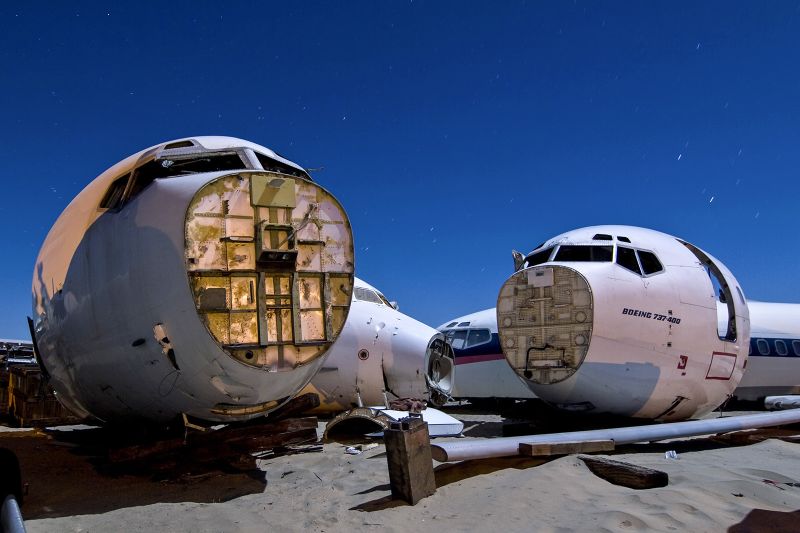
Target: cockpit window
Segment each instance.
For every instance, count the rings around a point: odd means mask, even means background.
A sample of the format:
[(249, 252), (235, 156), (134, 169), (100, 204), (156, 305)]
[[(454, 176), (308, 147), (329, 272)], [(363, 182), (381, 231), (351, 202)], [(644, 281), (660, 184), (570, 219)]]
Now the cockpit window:
[(595, 240), (612, 240), (612, 236), (608, 234), (603, 234), (599, 233), (594, 235), (592, 239)]
[(636, 253), (633, 249), (621, 246), (618, 246), (616, 263), (625, 268), (641, 276), (641, 271), (636, 257)]
[(491, 332), (487, 329), (473, 329), (469, 331), (466, 343), (466, 347), (470, 347), (486, 343), (491, 340)]
[(279, 172), (280, 173), (295, 176), (300, 176), (303, 174), (295, 168), (272, 159), (261, 153), (255, 152), (257, 158), (264, 170)]
[(613, 246), (592, 246), (570, 245), (561, 245), (558, 250), (554, 259), (555, 261), (596, 262), (611, 262), (613, 253)]
[(389, 303), (383, 298), (374, 290), (362, 287), (354, 287), (354, 298), (359, 301), (373, 302), (372, 303), (389, 305)]
[(533, 253), (526, 257), (525, 264), (524, 262), (523, 268), (526, 268), (538, 265), (544, 263), (548, 261), (552, 251), (553, 247)]
[(453, 349), (457, 350), (464, 349), (465, 347), (468, 330), (464, 329), (452, 329), (444, 331), (447, 342), (448, 341)]
[(126, 188), (130, 175), (129, 173), (116, 179), (111, 185), (100, 203), (100, 208), (113, 209), (117, 208), (121, 205), (124, 192)]
[(190, 174), (230, 170), (238, 170), (248, 168), (241, 157), (235, 153), (224, 153), (220, 154), (210, 153), (205, 153), (201, 155), (194, 155), (190, 158), (154, 159), (142, 165), (134, 171), (134, 182), (130, 190), (126, 201), (135, 197), (151, 183), (156, 179)]
[(656, 255), (651, 252), (641, 250), (637, 250), (642, 269), (645, 275), (648, 275), (663, 271), (664, 269), (662, 265), (656, 256)]

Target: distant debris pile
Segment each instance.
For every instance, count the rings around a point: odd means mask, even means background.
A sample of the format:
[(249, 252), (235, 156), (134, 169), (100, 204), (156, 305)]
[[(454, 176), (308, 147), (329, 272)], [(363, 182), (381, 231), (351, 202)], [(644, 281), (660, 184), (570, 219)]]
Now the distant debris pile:
[(44, 426), (70, 424), (78, 421), (58, 401), (53, 390), (42, 377), (42, 373), (34, 357), (32, 344), (24, 341), (13, 341), (1, 340), (0, 345), (0, 418), (8, 420), (11, 424), (21, 427), (40, 427)]

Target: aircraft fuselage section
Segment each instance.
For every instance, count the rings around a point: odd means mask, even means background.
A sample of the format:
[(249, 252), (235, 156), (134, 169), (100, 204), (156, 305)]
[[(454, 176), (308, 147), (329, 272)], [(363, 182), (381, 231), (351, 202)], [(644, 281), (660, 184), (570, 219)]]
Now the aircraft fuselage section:
[[(228, 421), (264, 415), (297, 393), (323, 364), (324, 355), (341, 332), (349, 308), (353, 277), (352, 236), (344, 211), (330, 194), (285, 163), (291, 174), (248, 167), (247, 156), (232, 161), (241, 168), (232, 171), (196, 172), (151, 178), (133, 196), (138, 170), (163, 159), (165, 166), (207, 162), (216, 152), (204, 152), (193, 159), (167, 158), (169, 150), (160, 144), (161, 156), (155, 148), (126, 160), (129, 168), (113, 167), (84, 190), (60, 216), (41, 249), (34, 275), (34, 329), (42, 361), (60, 400), (77, 415), (106, 421), (129, 418), (164, 423), (183, 413), (208, 420)], [(106, 204), (118, 181), (129, 200), (112, 205)], [(195, 143), (219, 144), (219, 138), (196, 138)]]
[[(510, 365), (538, 397), (567, 409), (604, 412), (644, 418), (671, 419), (685, 418), (711, 411), (728, 398), (742, 376), (747, 354), (749, 327), (746, 305), (734, 277), (717, 261), (701, 251), (696, 252), (672, 237), (639, 228), (601, 226), (568, 233), (541, 248), (555, 247), (548, 260), (520, 269), (504, 284), (498, 299), (497, 316), (502, 348)], [(717, 300), (706, 260), (723, 284), (733, 319), (725, 331), (718, 330)], [(594, 241), (589, 234), (621, 235), (634, 242)], [(578, 247), (604, 247), (594, 258)], [(650, 253), (661, 261), (643, 272)], [(574, 261), (558, 261), (559, 246), (565, 246), (564, 256)]]

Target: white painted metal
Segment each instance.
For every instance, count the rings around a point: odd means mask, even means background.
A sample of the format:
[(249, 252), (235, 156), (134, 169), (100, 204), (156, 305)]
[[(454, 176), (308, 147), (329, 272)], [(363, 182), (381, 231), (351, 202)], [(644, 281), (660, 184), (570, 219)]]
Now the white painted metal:
[(359, 399), (363, 405), (383, 404), (385, 390), (389, 398), (409, 398), (424, 399), (433, 404), (439, 404), (450, 395), (454, 380), (454, 366), (451, 352), (444, 342), (444, 336), (432, 328), (396, 310), (379, 291), (356, 277), (354, 293), (349, 315), (341, 334), (332, 347), (322, 368), (302, 393), (313, 392), (320, 396), (321, 404), (317, 411), (343, 411), (359, 405)]
[[(780, 303), (772, 303), (748, 300), (751, 319), (751, 350), (746, 371), (734, 394), (737, 399), (753, 401), (772, 395), (800, 394), (800, 304)], [(777, 339), (783, 340), (788, 352), (784, 355), (776, 354), (775, 343)], [(769, 349), (768, 355), (759, 354), (759, 339), (763, 339)]]
[[(727, 399), (742, 376), (747, 359), (750, 331), (747, 307), (741, 289), (732, 274), (716, 259), (674, 237), (648, 229), (626, 226), (593, 226), (564, 233), (549, 240), (540, 249), (560, 245), (593, 246), (613, 246), (615, 260), (621, 246), (655, 253), (665, 269), (661, 272), (643, 276), (624, 268), (613, 260), (601, 262), (549, 261), (518, 271), (505, 284), (498, 299), (498, 325), (503, 348), (524, 345), (521, 351), (505, 352), (509, 362), (537, 396), (559, 407), (663, 420), (683, 419), (708, 413)], [(546, 348), (555, 362), (560, 354), (568, 354), (570, 344), (590, 343), (583, 359), (575, 358), (573, 374), (557, 373), (549, 380), (546, 373), (529, 372), (532, 358)], [(724, 340), (717, 334), (717, 297), (707, 268), (714, 270), (729, 289), (728, 300), (735, 313), (736, 340)], [(567, 284), (573, 278), (585, 280), (590, 295), (592, 318), (591, 332), (578, 331), (576, 324), (582, 325), (576, 310), (585, 313), (586, 298), (576, 293), (584, 285)], [(546, 312), (536, 315), (540, 300), (529, 297), (524, 287), (534, 285), (546, 271), (552, 271), (555, 282), (543, 281), (537, 294), (557, 299)], [(615, 240), (594, 240), (596, 234), (610, 235)]]
[[(247, 141), (225, 137), (196, 137), (163, 143), (126, 158), (92, 181), (68, 206), (51, 229), (36, 260), (33, 282), (34, 330), (43, 362), (60, 400), (77, 415), (105, 421), (131, 417), (166, 423), (182, 413), (208, 420), (229, 421), (263, 415), (300, 391), (322, 365), (324, 350), (308, 360), (284, 361), (259, 367), (234, 358), (230, 349), (212, 335), (201, 317), (187, 272), (194, 268), (186, 247), (187, 213), (199, 190), (234, 173), (241, 178), (243, 190), (251, 176), (274, 176), (254, 168), (252, 156), (237, 169), (181, 175), (155, 180), (117, 211), (101, 208), (101, 201), (116, 179), (166, 153), (175, 158), (192, 157), (201, 160), (213, 152), (250, 151), (292, 176), (299, 183), (310, 183), (305, 171), (270, 150)], [(328, 194), (330, 210), (319, 215), (338, 217), (349, 236), (349, 227), (343, 211)], [(352, 243), (350, 239), (349, 264), (341, 268), (352, 284)], [(316, 184), (307, 190), (324, 191)]]
[(674, 422), (652, 425), (550, 434), (475, 440), (464, 440), (436, 443), (431, 446), (433, 458), (440, 462), (449, 462), (511, 456), (518, 455), (519, 445), (523, 443), (536, 444), (550, 444), (566, 442), (600, 440), (612, 440), (617, 445), (645, 442), (650, 442), (683, 437), (705, 435), (797, 423), (800, 422), (800, 409), (779, 412), (680, 422)]
[(26, 531), (22, 515), (18, 504), (13, 495), (6, 496), (0, 509), (0, 530), (4, 533), (25, 533)]
[[(422, 419), (428, 424), (429, 437), (438, 437), (455, 436), (460, 435), (463, 430), (464, 426), (462, 422), (447, 414), (437, 409), (428, 407), (421, 412)], [(405, 411), (393, 410), (376, 407), (375, 410), (386, 415), (396, 421), (409, 416), (409, 412)]]
[[(800, 352), (795, 352), (795, 347), (800, 345), (800, 304), (772, 303), (747, 300), (750, 313), (751, 332), (750, 353), (744, 375), (733, 393), (734, 397), (741, 400), (756, 401), (770, 395), (800, 394)], [(493, 357), (499, 350), (487, 344), (472, 350), (474, 360), (481, 361), (466, 363), (459, 355), (460, 350), (455, 349), (458, 378), (453, 390), (453, 396), (457, 398), (474, 397), (517, 398), (536, 397), (510, 367), (503, 356)], [(439, 330), (458, 329), (455, 324), (470, 322), (470, 326), (461, 329), (487, 329), (497, 332), (496, 308), (492, 308), (453, 319), (440, 326)], [(770, 346), (772, 352), (766, 356), (759, 354), (756, 343), (760, 339), (784, 339), (789, 352), (787, 356), (780, 356), (774, 353), (774, 347)], [(725, 327), (726, 313), (719, 312), (718, 329)]]
[[(459, 317), (440, 325), (437, 329), (445, 333), (455, 344), (453, 348), (458, 375), (454, 382), (451, 394), (455, 398), (477, 399), (486, 398), (512, 398), (527, 399), (536, 397), (521, 378), (513, 371), (506, 361), (498, 341), (497, 319), (495, 307)], [(483, 336), (478, 333), (489, 331), (490, 339), (483, 343)], [(479, 342), (473, 344), (473, 337)]]
[(769, 396), (765, 398), (764, 404), (766, 409), (771, 410), (780, 410), (800, 408), (800, 395), (785, 395), (783, 396)]

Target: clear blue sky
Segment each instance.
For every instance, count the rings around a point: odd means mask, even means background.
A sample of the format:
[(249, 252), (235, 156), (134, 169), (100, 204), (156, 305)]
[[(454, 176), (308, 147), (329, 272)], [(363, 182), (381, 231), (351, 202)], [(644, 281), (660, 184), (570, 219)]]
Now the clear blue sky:
[(25, 337), (34, 259), (49, 227), (71, 198), (98, 174), (125, 156), (162, 141), (189, 135), (234, 135), (266, 145), (307, 167), (325, 167), (313, 176), (338, 196), (350, 213), (357, 246), (356, 273), (400, 302), (401, 310), (431, 325), (495, 304), (498, 288), (512, 270), (511, 248), (528, 251), (549, 236), (584, 225), (618, 223), (651, 227), (685, 238), (722, 259), (739, 279), (749, 298), (800, 302), (798, 217), (800, 160), (800, 7), (797, 2), (526, 2), (325, 2), (138, 2), (129, 7), (96, 7), (92, 2), (4, 3), (0, 8), (0, 100), (2, 108), (0, 233), (4, 249), (0, 337)]

